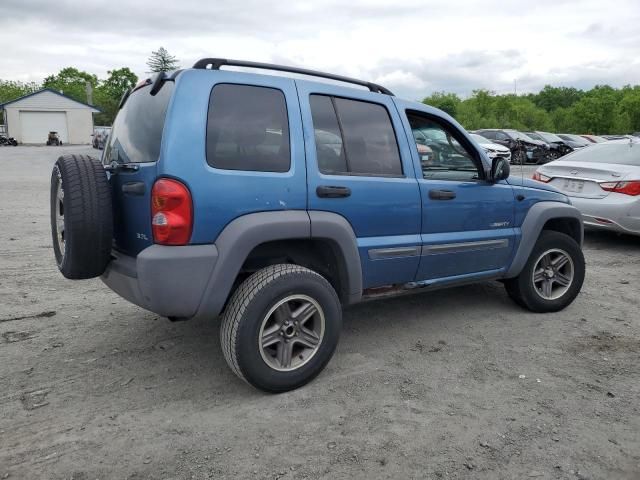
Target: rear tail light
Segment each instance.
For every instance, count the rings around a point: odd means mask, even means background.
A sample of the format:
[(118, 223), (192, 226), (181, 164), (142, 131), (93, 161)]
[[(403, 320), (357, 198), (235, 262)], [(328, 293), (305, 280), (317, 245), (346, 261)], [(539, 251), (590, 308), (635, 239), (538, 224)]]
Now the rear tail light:
[(532, 179), (540, 182), (547, 183), (550, 181), (551, 181), (552, 177), (547, 176), (536, 171), (533, 175), (532, 178)]
[(186, 186), (177, 180), (163, 178), (156, 181), (152, 189), (151, 199), (152, 205), (152, 230), (155, 243), (165, 245), (184, 245), (188, 243), (191, 235), (193, 222), (193, 212), (191, 195)]
[(620, 193), (633, 196), (637, 196), (640, 195), (640, 180), (632, 180), (634, 181), (610, 182), (604, 182), (599, 184), (601, 188), (606, 191)]

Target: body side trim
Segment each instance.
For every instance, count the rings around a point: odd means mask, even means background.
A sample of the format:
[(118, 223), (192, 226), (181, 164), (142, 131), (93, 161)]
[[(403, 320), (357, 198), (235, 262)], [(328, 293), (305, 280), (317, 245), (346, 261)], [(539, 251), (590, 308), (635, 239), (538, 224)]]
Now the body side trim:
[(383, 248), (371, 249), (368, 251), (368, 255), (371, 260), (375, 260), (395, 258), (416, 256), (420, 255), (420, 246), (411, 246), (407, 247), (399, 247)]
[(431, 245), (424, 245), (422, 248), (422, 255), (431, 255), (463, 252), (477, 250), (484, 250), (506, 248), (509, 246), (509, 239), (496, 239), (494, 240), (487, 240), (468, 242), (451, 243)]

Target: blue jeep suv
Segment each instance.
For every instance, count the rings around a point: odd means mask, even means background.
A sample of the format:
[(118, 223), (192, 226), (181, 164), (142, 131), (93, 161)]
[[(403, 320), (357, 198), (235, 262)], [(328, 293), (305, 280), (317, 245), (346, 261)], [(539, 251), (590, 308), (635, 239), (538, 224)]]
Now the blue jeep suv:
[[(509, 177), (509, 164), (500, 157), (492, 161), (452, 117), (428, 105), (399, 99), (381, 85), (335, 75), (269, 64), (219, 59), (202, 59), (189, 69), (160, 74), (142, 82), (124, 97), (101, 161), (88, 156), (64, 155), (54, 165), (51, 182), (51, 218), (54, 253), (62, 275), (75, 280), (100, 276), (107, 286), (136, 305), (174, 320), (221, 317), (221, 344), (227, 363), (240, 378), (265, 391), (282, 392), (301, 386), (319, 374), (331, 358), (340, 336), (342, 306), (393, 293), (428, 290), (479, 281), (500, 280), (518, 305), (535, 312), (553, 312), (568, 306), (580, 291), (586, 270), (581, 249), (583, 230), (580, 214), (563, 194), (545, 184)], [(295, 76), (257, 74), (256, 70), (293, 72)], [(220, 69), (227, 65), (245, 67), (254, 73)]]

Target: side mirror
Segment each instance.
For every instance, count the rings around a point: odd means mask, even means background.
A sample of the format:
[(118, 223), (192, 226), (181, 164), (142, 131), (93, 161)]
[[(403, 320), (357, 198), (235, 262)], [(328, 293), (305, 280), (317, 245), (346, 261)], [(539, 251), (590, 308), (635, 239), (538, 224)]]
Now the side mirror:
[(491, 175), (491, 181), (496, 182), (507, 179), (510, 174), (510, 166), (509, 162), (505, 159), (500, 157), (495, 157), (492, 162)]

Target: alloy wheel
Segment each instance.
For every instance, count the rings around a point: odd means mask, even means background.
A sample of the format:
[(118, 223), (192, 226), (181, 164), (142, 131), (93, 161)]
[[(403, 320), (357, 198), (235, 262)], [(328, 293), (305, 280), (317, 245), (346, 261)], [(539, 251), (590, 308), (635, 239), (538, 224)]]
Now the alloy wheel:
[(264, 361), (272, 368), (279, 371), (290, 371), (298, 369), (308, 362), (319, 350), (324, 335), (325, 325), (325, 316), (318, 302), (306, 295), (294, 294), (286, 297), (274, 305), (263, 319), (259, 335), (259, 351)]
[(568, 291), (572, 284), (575, 270), (573, 261), (568, 253), (560, 249), (550, 249), (541, 254), (535, 264), (532, 276), (535, 291), (541, 297), (546, 300), (555, 300), (561, 297)]

